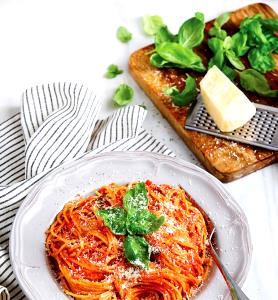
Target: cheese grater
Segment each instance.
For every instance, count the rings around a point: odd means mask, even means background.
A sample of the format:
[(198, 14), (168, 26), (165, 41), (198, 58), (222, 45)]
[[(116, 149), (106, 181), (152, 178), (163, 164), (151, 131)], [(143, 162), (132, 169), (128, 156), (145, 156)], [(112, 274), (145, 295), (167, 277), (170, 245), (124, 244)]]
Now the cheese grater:
[(256, 108), (256, 113), (250, 121), (243, 126), (237, 129), (232, 132), (226, 133), (220, 131), (213, 120), (208, 113), (200, 97), (199, 97), (195, 104), (190, 109), (186, 120), (185, 129), (193, 130), (226, 139), (267, 149), (277, 151), (278, 149), (278, 108), (259, 104), (255, 104)]

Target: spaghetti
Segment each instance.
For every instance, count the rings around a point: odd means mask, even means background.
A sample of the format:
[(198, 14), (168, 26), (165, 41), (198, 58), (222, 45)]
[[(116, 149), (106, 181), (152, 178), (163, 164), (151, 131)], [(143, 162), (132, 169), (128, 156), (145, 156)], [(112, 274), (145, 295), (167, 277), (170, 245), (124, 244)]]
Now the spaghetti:
[(123, 198), (128, 189), (132, 184), (125, 186), (112, 183), (99, 189), (94, 195), (85, 198), (81, 197), (66, 204), (48, 230), (46, 242), (46, 250), (58, 279), (66, 294), (71, 296), (75, 299), (93, 299), (110, 300), (123, 299), (127, 300), (146, 299), (152, 300), (165, 299), (178, 300), (187, 299), (196, 292), (207, 276), (211, 263), (211, 259), (206, 247), (207, 235), (207, 228), (201, 212), (193, 206), (182, 189), (164, 184), (158, 185), (146, 180), (149, 201), (148, 208), (152, 213), (165, 216), (165, 221), (159, 229), (151, 234), (144, 236), (151, 247), (151, 261), (148, 269), (141, 269), (130, 264), (124, 256), (123, 247), (124, 235), (115, 235), (104, 225), (103, 220), (95, 213), (100, 209), (123, 206)]

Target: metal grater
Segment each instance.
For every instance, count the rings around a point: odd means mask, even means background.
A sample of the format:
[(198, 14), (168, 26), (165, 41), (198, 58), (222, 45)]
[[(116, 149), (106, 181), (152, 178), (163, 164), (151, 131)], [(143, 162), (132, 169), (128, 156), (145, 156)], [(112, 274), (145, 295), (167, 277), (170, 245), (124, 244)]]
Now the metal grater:
[(271, 107), (265, 105), (255, 104), (256, 108), (256, 113), (252, 119), (246, 124), (240, 128), (228, 133), (224, 133), (219, 130), (213, 120), (208, 113), (201, 99), (199, 97), (194, 107), (191, 108), (188, 114), (185, 126), (186, 129), (193, 130), (212, 135), (218, 137), (234, 141), (252, 145), (271, 150), (278, 150), (278, 108)]

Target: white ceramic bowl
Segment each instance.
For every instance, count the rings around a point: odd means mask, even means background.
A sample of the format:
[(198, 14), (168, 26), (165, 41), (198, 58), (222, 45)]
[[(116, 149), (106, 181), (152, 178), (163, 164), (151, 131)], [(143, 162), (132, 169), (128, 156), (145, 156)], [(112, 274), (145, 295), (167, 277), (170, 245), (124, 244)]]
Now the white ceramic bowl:
[[(57, 214), (63, 207), (65, 203), (72, 199), (78, 194), (87, 194), (100, 187), (111, 182), (116, 182), (122, 184), (132, 181), (149, 179), (156, 183), (165, 183), (175, 185), (181, 184), (205, 210), (214, 222), (216, 228), (221, 260), (238, 283), (242, 285), (246, 277), (250, 263), (252, 250), (249, 230), (246, 218), (242, 210), (232, 198), (219, 181), (205, 171), (189, 163), (178, 159), (145, 152), (113, 152), (82, 159), (65, 165), (52, 172), (38, 185), (33, 189), (24, 201), (17, 214), (12, 229), (10, 240), (10, 253), (13, 269), (21, 288), (29, 299), (36, 300), (43, 300), (68, 299), (54, 278), (48, 264), (45, 252), (45, 233)], [(199, 300), (218, 300), (228, 297), (228, 291), (225, 283), (219, 271), (214, 267), (207, 282), (201, 289), (195, 298)]]

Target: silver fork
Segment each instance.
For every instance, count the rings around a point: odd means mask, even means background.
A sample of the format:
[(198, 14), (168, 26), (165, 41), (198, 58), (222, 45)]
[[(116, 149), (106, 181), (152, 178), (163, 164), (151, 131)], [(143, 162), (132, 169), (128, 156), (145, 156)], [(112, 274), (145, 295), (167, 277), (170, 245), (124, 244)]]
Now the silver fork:
[(215, 250), (213, 245), (215, 240), (216, 240), (215, 235), (216, 230), (214, 225), (211, 219), (198, 203), (186, 192), (182, 186), (179, 186), (185, 193), (189, 200), (202, 214), (205, 220), (209, 237), (209, 246), (208, 248), (211, 255), (213, 259), (225, 280), (230, 292), (232, 300), (249, 300), (249, 299), (243, 292), (239, 286), (236, 282), (231, 276), (226, 268), (222, 263), (216, 251)]

